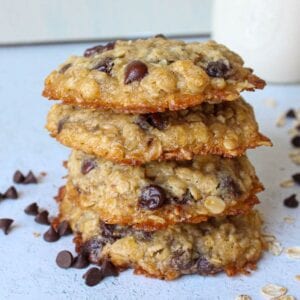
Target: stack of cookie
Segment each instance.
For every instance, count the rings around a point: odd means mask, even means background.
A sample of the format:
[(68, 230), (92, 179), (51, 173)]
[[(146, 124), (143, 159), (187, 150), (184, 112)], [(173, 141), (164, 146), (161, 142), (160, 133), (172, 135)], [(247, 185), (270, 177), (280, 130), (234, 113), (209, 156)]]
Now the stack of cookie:
[(251, 69), (244, 67), (242, 59), (224, 46), (211, 41), (187, 43), (159, 36), (144, 40), (118, 41), (86, 50), (83, 56), (72, 56), (62, 66), (47, 77), (43, 94), (50, 99), (62, 100), (63, 103), (54, 105), (48, 115), (47, 128), (58, 141), (73, 149), (68, 161), (68, 180), (60, 195), (60, 220), (69, 222), (76, 236), (75, 240), (77, 249), (95, 263), (108, 259), (116, 266), (122, 268), (132, 267), (136, 272), (159, 278), (172, 279), (184, 274), (196, 273), (204, 275), (225, 271), (230, 275), (246, 271), (254, 267), (264, 248), (264, 243), (260, 231), (261, 221), (257, 212), (250, 209), (259, 202), (255, 195), (264, 189), (244, 152), (249, 148), (271, 144), (270, 140), (259, 133), (252, 108), (240, 96), (240, 91), (264, 88), (265, 82), (253, 74)]

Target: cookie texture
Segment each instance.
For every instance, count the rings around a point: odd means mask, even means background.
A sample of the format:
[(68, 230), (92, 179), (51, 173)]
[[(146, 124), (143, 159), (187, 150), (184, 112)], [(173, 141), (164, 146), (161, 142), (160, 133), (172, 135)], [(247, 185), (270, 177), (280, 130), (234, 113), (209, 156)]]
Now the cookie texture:
[(73, 151), (68, 162), (68, 170), (69, 190), (76, 190), (80, 195), (76, 204), (82, 209), (88, 207), (96, 213), (105, 223), (129, 225), (146, 230), (152, 230), (167, 227), (168, 225), (182, 222), (197, 223), (204, 221), (210, 216), (227, 215), (233, 215), (247, 212), (258, 201), (254, 194), (264, 190), (255, 173), (255, 170), (245, 156), (233, 159), (227, 159), (216, 156), (198, 156), (188, 162), (154, 162), (140, 166), (118, 165), (106, 160), (87, 155), (79, 151)]
[(254, 268), (257, 261), (260, 257), (265, 246), (261, 233), (261, 220), (257, 212), (253, 211), (243, 216), (213, 218), (206, 222), (198, 224), (182, 224), (170, 226), (166, 229), (150, 232), (135, 229), (129, 226), (109, 225), (102, 222), (96, 212), (89, 207), (83, 209), (76, 205), (73, 193), (66, 187), (61, 194), (62, 200), (60, 204), (60, 222), (67, 219), (77, 237), (75, 241), (77, 245), (77, 251), (88, 256), (90, 261), (96, 263), (100, 261), (110, 259), (115, 266), (122, 268), (132, 267), (136, 273), (163, 279), (171, 280), (185, 274), (213, 275), (224, 270), (229, 276), (239, 273), (245, 273)]
[(111, 112), (94, 109), (80, 108), (69, 105), (59, 104), (54, 105), (49, 112), (46, 126), (52, 136), (65, 145), (118, 163), (133, 164), (139, 164), (156, 160), (190, 160), (195, 155), (216, 154), (230, 157), (243, 154), (248, 149), (263, 145), (271, 145), (271, 141), (260, 133), (251, 106), (242, 99), (232, 102), (226, 102), (219, 104), (209, 104), (205, 103), (197, 107), (181, 111), (139, 115), (129, 114), (118, 114)]
[(180, 110), (206, 102), (218, 102), (235, 100), (243, 90), (262, 89), (265, 85), (265, 81), (252, 74), (252, 70), (243, 66), (243, 60), (237, 55), (224, 46), (212, 41), (187, 43), (177, 40), (172, 40), (159, 37), (154, 38), (125, 41), (119, 40), (115, 42), (85, 50), (84, 56), (72, 56), (56, 70), (51, 73), (46, 79), (43, 94), (46, 98), (60, 100), (69, 103), (87, 107), (94, 107), (128, 113), (140, 113), (161, 112), (167, 110)]

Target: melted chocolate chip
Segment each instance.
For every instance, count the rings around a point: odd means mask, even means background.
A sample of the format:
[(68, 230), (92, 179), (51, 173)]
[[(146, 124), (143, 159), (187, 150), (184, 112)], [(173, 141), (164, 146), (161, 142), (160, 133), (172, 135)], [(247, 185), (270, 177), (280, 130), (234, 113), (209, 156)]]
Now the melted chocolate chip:
[(241, 191), (239, 185), (235, 182), (231, 176), (221, 174), (219, 177), (220, 182), (218, 188), (219, 189), (221, 190), (231, 197), (236, 197), (240, 195), (241, 193)]
[(62, 268), (66, 269), (71, 267), (73, 263), (73, 256), (71, 252), (65, 250), (60, 252), (59, 252), (56, 258), (56, 262), (59, 267)]
[(33, 173), (34, 172), (30, 171), (29, 172), (25, 178), (23, 182), (23, 184), (36, 184), (38, 183), (37, 179)]
[(69, 63), (65, 65), (59, 70), (59, 73), (62, 74), (66, 72), (72, 65), (73, 64)]
[(105, 45), (100, 45), (90, 48), (86, 49), (84, 53), (85, 58), (86, 57), (89, 57), (97, 53), (97, 54), (102, 53), (106, 51), (114, 49), (115, 45), (115, 42), (110, 42)]
[(283, 202), (286, 207), (291, 208), (297, 208), (299, 205), (299, 203), (297, 199), (296, 198), (296, 194), (292, 194), (292, 195), (285, 199), (284, 200)]
[(91, 239), (86, 242), (85, 243), (82, 248), (82, 255), (84, 255), (89, 261), (93, 263), (97, 263), (99, 259), (102, 249), (105, 243), (104, 243), (103, 239), (99, 238), (100, 237), (96, 237)]
[(13, 181), (18, 184), (19, 183), (23, 183), (25, 179), (25, 176), (18, 170), (14, 173), (13, 177)]
[(74, 258), (74, 261), (72, 266), (73, 268), (82, 269), (87, 267), (88, 265), (89, 267), (89, 262), (86, 256), (82, 254), (79, 254), (78, 256)]
[(143, 79), (148, 73), (148, 69), (146, 65), (142, 62), (137, 60), (135, 61), (133, 61), (126, 66), (124, 76), (124, 82), (125, 84), (129, 84), (135, 81), (139, 81)]
[(34, 215), (34, 216), (38, 215), (38, 207), (37, 202), (36, 204), (35, 202), (31, 204), (26, 207), (24, 211), (27, 215)]
[(165, 129), (168, 125), (168, 120), (163, 116), (166, 116), (162, 113), (151, 113), (153, 114), (149, 114), (139, 115), (137, 119), (136, 124), (140, 126), (143, 130), (145, 130), (149, 129), (149, 125), (160, 130), (161, 130)]
[(293, 146), (299, 148), (300, 146), (300, 136), (298, 135), (296, 135), (296, 136), (292, 138), (291, 142)]
[(72, 230), (68, 222), (69, 221), (64, 221), (60, 223), (57, 228), (57, 231), (60, 236), (60, 237), (65, 236), (72, 234)]
[(13, 219), (5, 218), (1, 218), (0, 221), (0, 229), (2, 229), (5, 235), (7, 235), (9, 231), (10, 227), (12, 224), (14, 220)]
[(14, 186), (11, 186), (11, 188), (10, 186), (4, 194), (4, 198), (9, 199), (17, 199), (18, 197), (18, 193)]
[(59, 240), (60, 237), (56, 230), (52, 227), (54, 226), (50, 226), (50, 228), (44, 233), (43, 237), (45, 241), (50, 242), (54, 242), (58, 240)]
[(92, 68), (95, 70), (97, 70), (101, 72), (104, 72), (110, 75), (113, 67), (114, 66), (114, 62), (113, 62), (112, 58), (106, 57), (108, 58), (106, 58), (95, 66)]
[(215, 274), (222, 271), (222, 269), (218, 267), (217, 267), (212, 264), (205, 258), (201, 256), (198, 260), (197, 263), (197, 269), (199, 274), (202, 275), (210, 275)]
[(64, 118), (62, 119), (58, 122), (57, 129), (57, 134), (60, 134), (63, 129), (64, 125), (66, 122), (68, 118)]
[(137, 240), (149, 241), (152, 237), (153, 236), (153, 232), (146, 231), (140, 230), (132, 230), (132, 234), (136, 237)]
[(175, 251), (171, 258), (170, 263), (172, 267), (178, 270), (187, 270), (191, 268), (195, 263), (195, 262), (191, 257), (191, 256), (190, 252), (181, 250), (176, 250), (178, 251)]
[(139, 200), (139, 206), (144, 209), (154, 210), (159, 208), (163, 206), (167, 199), (164, 189), (159, 186), (155, 185), (150, 185), (142, 188), (141, 193)]
[(106, 260), (101, 264), (101, 270), (103, 277), (114, 276), (118, 276), (119, 274), (118, 270), (110, 261)]
[(81, 173), (85, 175), (87, 174), (97, 166), (96, 161), (89, 159), (87, 159), (83, 161), (81, 168)]
[(34, 220), (36, 223), (44, 225), (50, 225), (49, 218), (48, 220), (49, 212), (45, 210), (37, 214)]
[(219, 61), (215, 61), (209, 62), (206, 68), (206, 71), (209, 76), (214, 77), (220, 78), (225, 77), (228, 71), (229, 71), (229, 67), (225, 64), (223, 60), (217, 60)]
[(296, 114), (294, 109), (289, 109), (286, 113), (286, 117), (289, 118), (296, 118)]
[(99, 269), (95, 267), (91, 268), (83, 275), (83, 277), (87, 286), (94, 286), (98, 284), (102, 281), (103, 277), (102, 271)]

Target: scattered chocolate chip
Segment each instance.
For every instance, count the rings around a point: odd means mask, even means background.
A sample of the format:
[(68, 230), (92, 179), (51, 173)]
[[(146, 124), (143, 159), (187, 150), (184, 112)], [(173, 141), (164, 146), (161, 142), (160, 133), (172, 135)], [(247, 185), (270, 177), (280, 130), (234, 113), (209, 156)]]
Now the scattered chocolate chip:
[(97, 166), (96, 161), (95, 161), (91, 159), (87, 159), (83, 161), (81, 168), (81, 173), (85, 175), (87, 174)]
[(217, 267), (212, 264), (205, 258), (201, 256), (198, 260), (197, 263), (197, 269), (199, 274), (202, 275), (210, 275), (215, 274), (222, 271), (222, 269), (218, 267)]
[(125, 84), (129, 84), (135, 81), (139, 81), (143, 79), (148, 73), (148, 69), (146, 65), (143, 62), (136, 60), (134, 61), (133, 61), (126, 66), (124, 76), (124, 82)]
[(296, 126), (295, 129), (298, 129), (296, 130), (300, 131), (300, 124)]
[(34, 220), (36, 221), (34, 222), (44, 225), (50, 225), (49, 218), (48, 220), (49, 212), (45, 210), (37, 214)]
[(168, 38), (164, 35), (162, 34), (158, 34), (153, 37), (158, 38), (166, 39)]
[(8, 234), (10, 227), (14, 220), (12, 219), (7, 218), (3, 218), (1, 219), (0, 220), (0, 229), (2, 229), (6, 236)]
[(5, 199), (4, 194), (0, 193), (0, 200)]
[(18, 170), (14, 173), (13, 177), (13, 181), (18, 184), (19, 183), (23, 183), (25, 179), (25, 176)]
[(62, 268), (66, 269), (71, 267), (73, 263), (73, 256), (71, 252), (65, 250), (60, 252), (59, 252), (56, 258), (56, 262), (59, 267)]
[(295, 183), (300, 184), (300, 173), (295, 173), (297, 174), (292, 175), (292, 178)]
[(283, 202), (286, 207), (291, 208), (297, 208), (299, 205), (299, 203), (297, 199), (296, 198), (296, 194), (293, 194), (285, 199), (284, 200)]
[(103, 277), (101, 270), (95, 267), (91, 268), (83, 275), (83, 277), (85, 280), (86, 285), (90, 286), (94, 286), (98, 284), (102, 281)]
[(223, 60), (217, 60), (219, 61), (215, 61), (209, 62), (206, 68), (206, 71), (208, 75), (212, 77), (216, 77), (220, 78), (225, 77), (228, 71), (229, 71), (229, 67), (225, 64)]
[(296, 136), (292, 138), (291, 142), (293, 146), (299, 148), (300, 146), (300, 136), (298, 135), (296, 135)]
[(289, 118), (296, 118), (296, 114), (294, 109), (289, 109), (286, 113), (286, 117)]
[(66, 220), (62, 222), (58, 225), (57, 230), (57, 231), (60, 236), (64, 236), (72, 234), (72, 230), (68, 222), (68, 220), (67, 222)]
[(27, 215), (32, 215), (34, 216), (38, 215), (38, 207), (37, 203), (33, 202), (35, 203), (32, 203), (26, 207), (24, 211)]
[(59, 73), (62, 74), (66, 72), (72, 65), (73, 64), (69, 63), (65, 65), (59, 70)]
[(103, 277), (114, 276), (118, 276), (119, 274), (118, 270), (110, 261), (106, 260), (101, 264), (101, 270)]
[(38, 183), (37, 179), (33, 173), (34, 172), (30, 171), (29, 172), (25, 178), (23, 182), (23, 184), (36, 184)]
[(59, 240), (60, 237), (56, 230), (52, 227), (54, 226), (50, 226), (50, 228), (44, 233), (43, 237), (45, 241), (50, 242), (54, 242), (58, 240)]
[(155, 185), (150, 185), (142, 188), (141, 193), (139, 200), (139, 206), (143, 208), (144, 209), (154, 210), (159, 208), (163, 206), (167, 199), (164, 189), (159, 186)]
[(87, 267), (88, 265), (89, 267), (89, 262), (86, 256), (82, 254), (79, 254), (78, 256), (74, 258), (74, 261), (72, 266), (73, 268), (82, 269)]
[(4, 194), (4, 198), (11, 199), (17, 199), (18, 197), (18, 193), (14, 186), (11, 186), (11, 188), (10, 186)]
[(93, 70), (97, 70), (101, 72), (104, 72), (110, 75), (113, 67), (114, 66), (114, 62), (113, 62), (112, 58), (106, 57), (108, 58), (106, 58), (95, 66), (94, 65)]
[(165, 129), (168, 125), (168, 120), (165, 118), (163, 113), (151, 113), (153, 114), (149, 114), (139, 115), (137, 119), (136, 124), (140, 126), (141, 128), (145, 130), (149, 129), (149, 125), (160, 130), (161, 130)]
[(97, 53), (97, 54), (102, 53), (106, 51), (114, 49), (115, 45), (115, 42), (110, 42), (105, 45), (100, 45), (90, 48), (86, 49), (84, 53), (84, 57), (89, 57)]

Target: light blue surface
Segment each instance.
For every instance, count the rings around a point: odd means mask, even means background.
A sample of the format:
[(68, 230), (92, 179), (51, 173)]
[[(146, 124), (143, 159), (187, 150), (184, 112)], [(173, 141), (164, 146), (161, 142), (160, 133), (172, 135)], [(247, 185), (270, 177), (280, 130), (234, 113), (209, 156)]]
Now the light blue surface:
[[(6, 188), (12, 184), (12, 176), (16, 168), (25, 171), (32, 169), (36, 174), (44, 170), (48, 174), (39, 185), (17, 186), (22, 195), (19, 200), (7, 200), (0, 203), (0, 217), (10, 217), (16, 220), (14, 227), (7, 237), (0, 231), (0, 299), (168, 299), (233, 299), (240, 294), (248, 294), (254, 299), (264, 299), (260, 294), (260, 288), (270, 282), (280, 284), (288, 288), (290, 294), (300, 297), (300, 283), (294, 280), (295, 275), (300, 274), (300, 261), (288, 259), (285, 254), (275, 257), (267, 253), (258, 266), (258, 271), (249, 276), (239, 276), (231, 279), (223, 275), (206, 278), (198, 276), (187, 276), (172, 282), (166, 282), (132, 275), (131, 271), (124, 272), (117, 278), (107, 278), (99, 285), (93, 288), (86, 287), (81, 277), (85, 270), (61, 270), (54, 264), (57, 252), (64, 249), (74, 250), (70, 238), (64, 238), (53, 244), (44, 242), (42, 237), (34, 237), (33, 232), (43, 233), (47, 227), (35, 223), (32, 217), (25, 215), (22, 209), (35, 200), (43, 207), (55, 214), (56, 206), (52, 198), (64, 181), (62, 177), (66, 172), (62, 166), (62, 161), (66, 159), (69, 151), (49, 137), (44, 127), (46, 115), (51, 103), (41, 97), (44, 77), (70, 54), (82, 53), (88, 45), (78, 44), (76, 45), (65, 45), (7, 48), (0, 48), (0, 164), (0, 191), (4, 192)], [(274, 143), (274, 148), (262, 148), (248, 152), (267, 190), (259, 196), (262, 202), (260, 209), (265, 215), (267, 231), (275, 234), (284, 246), (300, 246), (299, 230), (300, 226), (299, 216), (300, 208), (293, 210), (282, 207), (282, 199), (294, 192), (298, 193), (300, 188), (283, 189), (278, 186), (280, 182), (300, 169), (288, 160), (289, 142), (287, 127), (281, 128), (275, 127), (275, 120), (286, 108), (299, 107), (300, 97), (300, 86), (269, 86), (263, 91), (245, 95), (255, 108), (262, 132), (271, 137)], [(265, 105), (266, 98), (275, 99), (279, 105), (275, 108), (270, 108)], [(296, 224), (287, 224), (282, 221), (285, 216), (292, 216), (296, 218)]]

